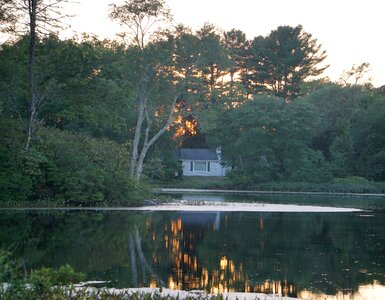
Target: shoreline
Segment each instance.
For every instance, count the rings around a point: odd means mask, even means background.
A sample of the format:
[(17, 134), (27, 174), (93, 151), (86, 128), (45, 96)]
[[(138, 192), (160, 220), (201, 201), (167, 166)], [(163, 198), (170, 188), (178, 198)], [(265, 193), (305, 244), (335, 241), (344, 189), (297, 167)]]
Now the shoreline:
[(280, 212), (295, 213), (299, 212), (316, 213), (322, 213), (331, 212), (335, 213), (342, 212), (362, 212), (363, 210), (355, 208), (332, 207), (328, 206), (303, 205), (291, 204), (250, 203), (234, 202), (226, 202), (202, 201), (198, 204), (190, 204), (188, 200), (182, 200), (180, 201), (151, 206), (147, 206), (132, 208), (132, 210), (141, 211), (177, 211), (200, 212)]
[[(215, 294), (209, 294), (204, 291), (200, 290), (190, 290), (192, 291), (177, 290), (166, 288), (152, 288), (148, 287), (136, 288), (126, 288), (122, 289), (110, 288), (100, 288), (86, 287), (85, 290), (90, 293), (96, 293), (105, 292), (109, 295), (120, 296), (124, 297), (131, 296), (135, 294), (138, 294), (144, 298), (145, 300), (150, 294), (153, 298), (155, 295), (160, 296), (165, 299), (171, 297), (174, 299), (185, 299), (189, 298), (196, 299), (216, 299), (220, 296), (227, 300), (294, 300), (299, 298), (288, 297), (278, 294), (251, 293), (241, 292), (226, 292)], [(83, 287), (77, 287), (77, 290), (81, 291)]]
[(242, 194), (257, 195), (261, 194), (294, 195), (304, 195), (327, 196), (345, 196), (368, 197), (385, 197), (385, 194), (381, 193), (359, 193), (345, 192), (347, 193), (339, 192), (317, 192), (295, 191), (275, 191), (253, 190), (232, 190), (210, 189), (204, 189), (182, 188), (154, 188), (153, 191), (160, 194), (187, 193), (195, 193), (218, 194)]
[(364, 212), (365, 210), (356, 208), (307, 205), (287, 204), (252, 203), (234, 202), (226, 202), (202, 201), (197, 204), (191, 203), (187, 200), (180, 200), (180, 201), (155, 205), (135, 207), (50, 207), (0, 208), (0, 211), (11, 210), (51, 210), (74, 211), (138, 211), (175, 211), (198, 212), (206, 213), (223, 212), (254, 212), (299, 213), (335, 213), (358, 212)]

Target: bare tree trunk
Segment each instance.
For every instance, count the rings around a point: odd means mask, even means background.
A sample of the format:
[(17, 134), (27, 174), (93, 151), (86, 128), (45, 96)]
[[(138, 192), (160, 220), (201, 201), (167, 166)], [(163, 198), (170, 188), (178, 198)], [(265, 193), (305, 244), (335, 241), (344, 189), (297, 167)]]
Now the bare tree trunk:
[(145, 111), (147, 120), (147, 124), (144, 141), (139, 157), (136, 159), (135, 164), (136, 164), (135, 169), (134, 175), (133, 177), (136, 182), (139, 182), (140, 179), (142, 174), (144, 160), (149, 149), (160, 137), (162, 135), (175, 119), (174, 112), (177, 100), (178, 100), (179, 96), (180, 95), (176, 95), (173, 100), (168, 118), (164, 126), (149, 140), (148, 139), (149, 132), (151, 124), (151, 122), (147, 113), (147, 111)]
[(30, 32), (29, 41), (29, 55), (28, 74), (30, 94), (29, 107), (29, 120), (27, 132), (27, 140), (26, 144), (25, 151), (28, 152), (30, 146), (31, 140), (36, 128), (37, 110), (37, 101), (36, 88), (35, 75), (36, 43), (36, 26), (37, 0), (28, 0), (29, 20), (30, 18), (29, 25)]
[(130, 164), (129, 174), (131, 178), (134, 178), (135, 170), (136, 170), (137, 162), (139, 156), (138, 153), (139, 143), (140, 143), (142, 127), (144, 119), (145, 101), (146, 103), (144, 96), (140, 96), (138, 111), (137, 124), (136, 124), (134, 140), (133, 142), (132, 149)]
[(139, 232), (137, 228), (136, 227), (135, 233), (135, 237), (136, 247), (138, 254), (139, 257), (143, 265), (144, 266), (143, 271), (146, 269), (156, 278), (159, 283), (160, 286), (164, 287), (165, 285), (165, 284), (161, 278), (156, 274), (154, 270), (150, 267), (145, 258), (144, 255), (141, 245), (141, 240)]
[(136, 262), (135, 250), (135, 246), (133, 238), (132, 233), (130, 233), (128, 239), (129, 244), (130, 258), (131, 267), (132, 279), (131, 277), (133, 287), (138, 287), (137, 271)]

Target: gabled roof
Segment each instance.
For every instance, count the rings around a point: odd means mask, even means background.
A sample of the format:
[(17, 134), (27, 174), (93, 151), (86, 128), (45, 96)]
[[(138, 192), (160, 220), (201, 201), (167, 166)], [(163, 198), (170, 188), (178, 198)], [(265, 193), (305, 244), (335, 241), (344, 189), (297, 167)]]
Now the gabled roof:
[(178, 158), (182, 159), (183, 160), (192, 160), (211, 161), (217, 161), (218, 157), (215, 149), (199, 148), (180, 148), (178, 152)]

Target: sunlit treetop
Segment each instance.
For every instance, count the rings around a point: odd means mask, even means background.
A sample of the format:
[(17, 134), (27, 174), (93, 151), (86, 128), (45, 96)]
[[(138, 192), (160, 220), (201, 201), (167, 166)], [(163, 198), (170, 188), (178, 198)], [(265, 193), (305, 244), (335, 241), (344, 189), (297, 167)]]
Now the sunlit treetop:
[[(129, 1), (125, 1), (124, 4), (119, 6), (115, 4), (111, 4), (111, 10), (109, 16), (112, 19), (118, 21), (120, 25), (126, 26), (129, 30), (128, 34), (134, 44), (142, 49), (144, 48), (149, 39), (149, 33), (156, 28), (156, 24), (166, 23), (172, 20), (171, 10), (166, 5), (164, 0), (131, 0)], [(120, 35), (125, 37), (126, 33)]]

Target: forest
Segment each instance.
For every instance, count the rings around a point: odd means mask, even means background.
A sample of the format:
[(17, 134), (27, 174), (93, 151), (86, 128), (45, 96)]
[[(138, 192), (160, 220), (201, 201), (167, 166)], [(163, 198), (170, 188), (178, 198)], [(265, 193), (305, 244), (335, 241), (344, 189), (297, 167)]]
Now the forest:
[[(22, 1), (2, 0), (0, 7), (1, 34), (9, 38), (0, 45), (0, 202), (44, 201), (74, 205), (137, 205), (148, 196), (150, 189), (149, 180), (172, 182), (180, 167), (171, 153), (179, 147), (222, 147), (223, 161), (231, 170), (226, 179), (226, 186), (233, 188), (253, 188), (276, 183), (290, 183), (316, 187), (324, 183), (356, 182), (373, 188), (365, 191), (384, 192), (385, 174), (385, 87), (374, 87), (367, 78), (368, 63), (357, 64), (342, 74), (338, 83), (322, 76), (327, 53), (312, 35), (301, 26), (280, 26), (266, 35), (248, 39), (242, 30), (223, 31), (208, 22), (195, 31), (181, 24), (172, 25), (170, 12), (162, 0), (127, 1), (120, 6), (112, 5), (107, 14), (122, 27), (123, 34), (118, 38), (104, 41), (88, 33), (61, 40), (55, 30), (47, 30), (57, 19), (47, 18), (48, 12), (40, 7), (45, 1)], [(18, 30), (22, 19), (28, 30)], [(54, 9), (56, 1), (46, 7)], [(149, 29), (148, 24), (160, 25)]]

